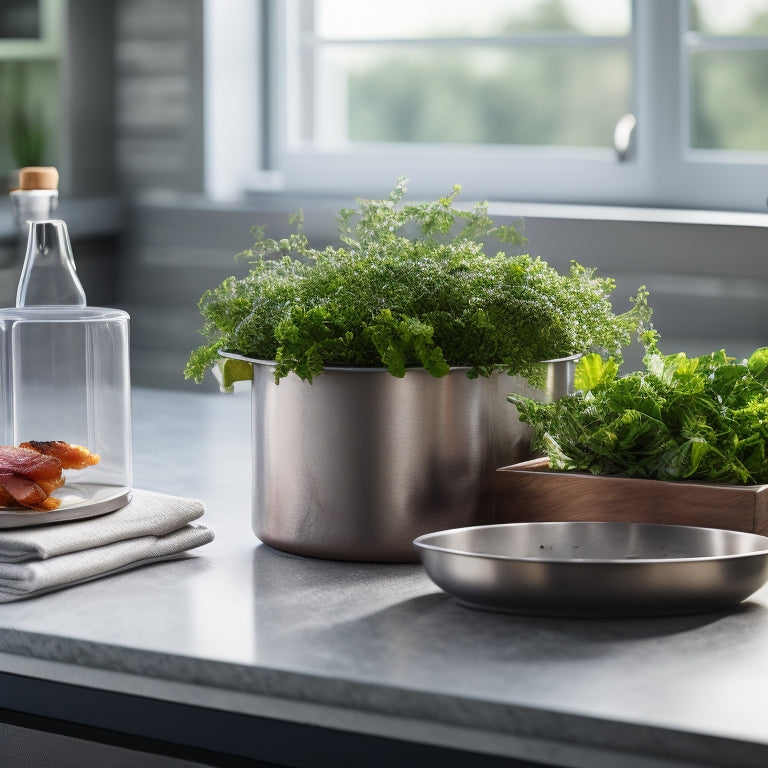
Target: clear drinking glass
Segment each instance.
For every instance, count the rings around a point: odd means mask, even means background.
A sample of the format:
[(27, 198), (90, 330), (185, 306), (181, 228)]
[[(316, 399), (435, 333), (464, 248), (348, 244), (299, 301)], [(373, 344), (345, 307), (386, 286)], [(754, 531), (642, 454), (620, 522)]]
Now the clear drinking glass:
[(129, 350), (129, 315), (121, 310), (96, 307), (62, 305), (0, 309), (0, 445), (18, 445), (22, 442), (59, 440), (84, 446), (101, 457), (99, 463), (81, 470), (65, 470), (66, 483), (53, 494), (62, 499), (61, 507), (86, 508), (95, 512), (107, 512), (123, 506), (131, 495), (132, 474)]

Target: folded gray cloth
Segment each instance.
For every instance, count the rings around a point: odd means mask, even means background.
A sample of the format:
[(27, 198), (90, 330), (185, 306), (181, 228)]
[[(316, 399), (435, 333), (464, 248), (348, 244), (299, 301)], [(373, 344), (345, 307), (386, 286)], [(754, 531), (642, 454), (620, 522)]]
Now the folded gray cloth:
[(181, 556), (190, 549), (200, 546), (213, 540), (213, 532), (205, 526), (190, 524), (203, 515), (205, 508), (201, 501), (135, 489), (130, 501), (121, 509), (96, 517), (46, 525), (0, 531), (0, 603), (37, 595), (147, 563)]

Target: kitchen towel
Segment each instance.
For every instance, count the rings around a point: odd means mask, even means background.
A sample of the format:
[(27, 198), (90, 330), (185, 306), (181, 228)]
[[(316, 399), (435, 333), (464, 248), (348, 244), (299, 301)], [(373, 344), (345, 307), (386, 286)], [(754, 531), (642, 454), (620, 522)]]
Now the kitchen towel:
[(0, 531), (0, 603), (33, 596), (148, 563), (182, 556), (189, 550), (212, 541), (215, 535), (208, 527), (192, 523), (203, 515), (205, 508), (202, 501), (135, 489), (131, 500), (120, 509), (97, 517)]

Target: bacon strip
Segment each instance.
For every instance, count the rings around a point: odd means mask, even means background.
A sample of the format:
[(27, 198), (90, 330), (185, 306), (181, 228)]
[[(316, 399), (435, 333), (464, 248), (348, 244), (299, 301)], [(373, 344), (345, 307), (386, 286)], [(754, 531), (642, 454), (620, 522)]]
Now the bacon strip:
[(27, 478), (11, 474), (0, 474), (0, 484), (16, 503), (23, 506), (35, 508), (40, 504), (45, 501), (47, 495), (43, 489), (31, 480)]
[(61, 461), (53, 456), (47, 456), (28, 449), (9, 446), (0, 446), (0, 474), (7, 475), (11, 474), (18, 475), (33, 480), (46, 480), (55, 479), (61, 476), (62, 466)]
[(21, 443), (19, 447), (32, 450), (41, 454), (57, 458), (61, 463), (63, 469), (72, 469), (79, 470), (97, 464), (100, 460), (100, 456), (91, 452), (85, 447), (59, 440), (55, 441), (30, 441)]
[(41, 511), (50, 511), (60, 507), (61, 500), (51, 495), (55, 490), (63, 485), (65, 481), (61, 469), (82, 469), (100, 462), (100, 457), (81, 446), (61, 441), (28, 441), (18, 447), (10, 446), (0, 446), (0, 506), (19, 507)]
[(29, 508), (40, 511), (50, 511), (59, 507), (61, 500), (49, 495), (64, 484), (61, 461), (54, 456), (47, 456), (29, 449), (10, 446), (0, 446), (0, 506)]

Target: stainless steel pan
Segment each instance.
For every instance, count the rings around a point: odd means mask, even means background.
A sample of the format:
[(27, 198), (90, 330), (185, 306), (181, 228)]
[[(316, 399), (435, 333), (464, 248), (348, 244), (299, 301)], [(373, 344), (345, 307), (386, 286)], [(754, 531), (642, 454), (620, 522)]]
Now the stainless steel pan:
[(539, 522), (469, 527), (424, 534), (413, 541), (428, 574), (437, 585), (465, 605), (489, 610), (533, 614), (597, 616), (614, 615), (654, 615), (701, 612), (729, 607), (749, 597), (768, 580), (768, 537), (746, 533), (695, 527), (612, 522)]

